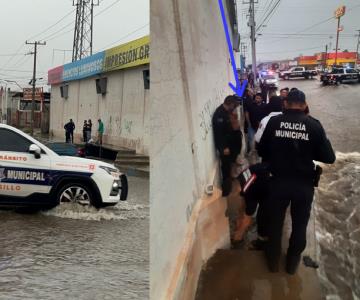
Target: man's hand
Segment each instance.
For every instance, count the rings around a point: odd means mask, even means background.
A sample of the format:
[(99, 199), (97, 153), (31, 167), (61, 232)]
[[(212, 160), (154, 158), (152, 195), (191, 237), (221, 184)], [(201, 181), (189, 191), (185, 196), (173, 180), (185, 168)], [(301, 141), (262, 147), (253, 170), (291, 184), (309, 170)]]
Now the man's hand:
[(229, 148), (225, 148), (223, 152), (224, 155), (226, 156), (230, 155), (230, 149)]

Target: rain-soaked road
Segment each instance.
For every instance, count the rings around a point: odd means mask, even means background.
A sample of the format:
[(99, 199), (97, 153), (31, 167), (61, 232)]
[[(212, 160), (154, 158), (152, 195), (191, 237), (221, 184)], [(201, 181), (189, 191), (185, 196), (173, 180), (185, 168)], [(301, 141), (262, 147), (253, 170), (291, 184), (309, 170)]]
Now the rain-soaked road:
[(311, 115), (320, 120), (337, 154), (337, 160), (334, 165), (324, 167), (323, 175), (315, 199), (316, 233), (319, 244), (319, 257), (321, 282), (328, 300), (352, 300), (360, 299), (360, 152), (360, 84), (344, 84), (337, 86), (321, 86), (318, 80), (292, 80), (280, 82), (281, 86), (296, 87), (305, 92), (310, 109)]
[(286, 81), (280, 80), (280, 87), (295, 87), (305, 92), (310, 109), (311, 115), (320, 120), (327, 133), (331, 140), (333, 146), (336, 151), (345, 152), (360, 152), (360, 84), (356, 83), (328, 86), (322, 86), (317, 79), (310, 80), (296, 79)]
[(79, 206), (73, 207), (60, 207), (46, 213), (33, 214), (27, 215), (0, 211), (0, 299), (42, 299), (82, 299), (86, 300), (99, 299), (148, 299), (149, 243), (148, 239), (149, 209), (149, 179), (129, 177), (129, 198), (127, 202), (123, 202), (112, 208), (97, 210)]

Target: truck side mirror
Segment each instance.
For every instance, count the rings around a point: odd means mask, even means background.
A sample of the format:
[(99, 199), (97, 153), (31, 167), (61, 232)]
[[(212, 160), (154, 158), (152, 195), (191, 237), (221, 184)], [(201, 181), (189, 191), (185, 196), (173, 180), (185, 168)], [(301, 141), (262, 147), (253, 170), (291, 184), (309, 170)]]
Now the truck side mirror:
[(31, 144), (29, 148), (29, 153), (34, 154), (35, 159), (40, 159), (41, 157), (41, 150), (39, 146), (35, 144)]

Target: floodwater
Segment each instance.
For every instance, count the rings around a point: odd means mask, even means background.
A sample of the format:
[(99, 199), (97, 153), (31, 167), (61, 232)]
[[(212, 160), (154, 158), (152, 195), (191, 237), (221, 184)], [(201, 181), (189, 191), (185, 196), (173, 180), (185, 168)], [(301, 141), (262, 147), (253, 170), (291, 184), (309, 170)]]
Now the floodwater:
[(10, 300), (15, 299), (82, 299), (86, 300), (99, 299), (148, 299), (149, 289), (149, 231), (149, 179), (129, 177), (129, 200), (112, 207), (99, 210), (88, 207), (68, 205), (56, 208), (50, 211), (36, 214), (19, 214), (7, 211), (0, 211), (0, 246), (0, 299)]
[(296, 87), (305, 92), (310, 109), (311, 115), (320, 120), (334, 148), (337, 152), (337, 160), (335, 164), (329, 166), (323, 165), (324, 170), (316, 196), (315, 205), (316, 227), (316, 235), (319, 246), (318, 251), (320, 265), (319, 272), (321, 283), (327, 300), (355, 300), (360, 299), (360, 152), (360, 84), (344, 84), (337, 86), (321, 86), (318, 80), (291, 80), (289, 81), (281, 81), (281, 86)]

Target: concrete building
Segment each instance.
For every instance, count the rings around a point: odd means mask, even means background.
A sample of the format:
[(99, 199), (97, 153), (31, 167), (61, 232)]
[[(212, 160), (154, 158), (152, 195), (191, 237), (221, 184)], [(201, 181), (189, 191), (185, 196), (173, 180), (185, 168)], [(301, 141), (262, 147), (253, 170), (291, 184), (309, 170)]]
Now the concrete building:
[[(151, 209), (150, 261), (151, 299), (193, 299), (202, 265), (217, 249), (229, 247), (229, 220), (225, 217), (226, 201), (221, 196), (219, 188), (219, 166), (214, 147), (211, 120), (214, 111), (232, 91), (229, 87), (229, 83), (234, 81), (233, 74), (219, 8), (217, 1), (165, 0), (153, 0), (151, 4), (151, 75), (152, 92), (151, 97), (151, 132), (150, 163), (151, 185), (150, 193)], [(223, 1), (227, 11), (227, 19), (235, 21), (234, 11), (235, 1)], [(208, 196), (205, 192), (207, 185), (214, 186), (214, 192)], [(234, 33), (236, 24), (230, 23)]]
[(105, 127), (103, 142), (114, 146), (132, 149), (141, 154), (148, 154), (149, 148), (149, 59), (150, 52), (149, 42), (149, 36), (131, 42), (95, 54), (79, 61), (74, 62), (49, 70), (48, 79), (51, 89), (50, 133), (57, 138), (64, 138), (64, 126), (70, 118), (74, 120), (76, 126), (75, 139), (79, 141), (82, 139), (82, 128), (84, 120), (91, 119), (93, 124), (92, 136), (96, 139), (97, 129), (97, 121), (100, 117)]

